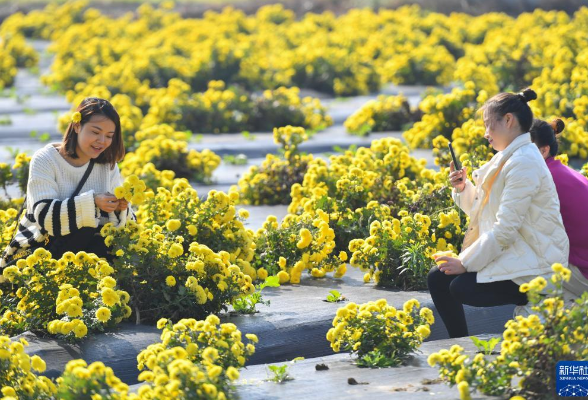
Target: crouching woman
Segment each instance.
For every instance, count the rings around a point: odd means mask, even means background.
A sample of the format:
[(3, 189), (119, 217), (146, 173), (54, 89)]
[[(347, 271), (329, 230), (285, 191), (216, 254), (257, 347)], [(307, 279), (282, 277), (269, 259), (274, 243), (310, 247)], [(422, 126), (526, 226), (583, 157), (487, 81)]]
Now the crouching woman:
[(437, 260), (445, 262), (429, 271), (428, 286), (434, 303), (451, 337), (468, 336), (468, 331), (463, 305), (486, 307), (510, 304), (521, 306), (527, 304), (526, 294), (519, 292), (519, 286), (538, 276), (550, 277), (552, 263), (568, 264), (569, 244), (562, 220), (556, 189), (550, 173), (537, 147), (532, 143), (529, 131), (533, 120), (533, 114), (527, 102), (536, 98), (536, 93), (529, 88), (519, 94), (501, 93), (490, 99), (482, 108), (486, 130), (485, 137), (497, 152), (490, 161), (472, 174), (473, 182), (469, 181), (465, 169), (456, 172), (451, 164), (450, 180), (453, 187), (453, 200), (471, 218), (461, 253), (457, 258), (442, 257)]
[(119, 115), (113, 106), (106, 100), (95, 98), (86, 98), (79, 105), (61, 143), (49, 144), (35, 153), (31, 159), (24, 212), (20, 218), (16, 233), (0, 258), (0, 269), (28, 255), (37, 248), (43, 247), (52, 253), (53, 258), (60, 258), (66, 251), (95, 253), (100, 257), (111, 258), (99, 232), (102, 225), (110, 221), (116, 226), (122, 226), (133, 213), (126, 201), (117, 199), (112, 193), (116, 187), (123, 183), (117, 164), (125, 154)]

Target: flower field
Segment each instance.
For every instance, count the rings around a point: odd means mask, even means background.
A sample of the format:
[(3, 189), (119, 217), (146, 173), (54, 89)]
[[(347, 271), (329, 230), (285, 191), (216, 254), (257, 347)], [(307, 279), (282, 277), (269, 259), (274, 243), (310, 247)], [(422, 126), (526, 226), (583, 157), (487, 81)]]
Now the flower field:
[[(539, 98), (531, 104), (537, 118), (561, 117), (566, 123), (558, 157), (588, 175), (588, 7), (573, 14), (539, 10), (514, 17), (496, 12), (479, 16), (433, 13), (412, 5), (393, 10), (354, 9), (340, 15), (308, 13), (300, 18), (280, 5), (266, 5), (251, 15), (229, 7), (220, 12), (208, 12), (201, 18), (183, 18), (171, 2), (140, 6), (136, 13), (113, 18), (76, 1), (6, 18), (0, 26), (0, 90), (13, 86), (19, 70), (36, 67), (40, 57), (30, 44), (31, 39), (49, 41), (53, 64), (40, 80), (74, 107), (87, 96), (109, 99), (119, 112), (127, 154), (119, 166), (125, 181), (114, 194), (131, 202), (137, 218), (123, 226), (105, 225), (100, 232), (115, 259), (110, 263), (90, 253), (66, 253), (58, 260), (41, 248), (4, 269), (0, 277), (0, 389), (5, 399), (163, 399), (167, 398), (232, 399), (241, 368), (254, 353), (258, 338), (218, 319), (237, 301), (261, 296), (261, 284), (271, 277), (294, 291), (305, 280), (340, 279), (352, 268), (360, 270), (365, 283), (372, 282), (383, 290), (423, 291), (436, 252), (459, 253), (469, 218), (454, 205), (448, 180), (450, 140), (470, 173), (493, 157), (478, 108), (495, 93), (533, 87)], [(544, 283), (534, 280), (526, 288), (541, 317), (515, 318), (507, 324), (499, 357), (464, 357), (459, 346), (433, 354), (428, 363), (439, 368), (440, 378), (457, 388), (463, 400), (474, 390), (490, 395), (515, 395), (540, 400), (534, 391), (539, 384), (552, 391), (553, 385), (538, 369), (554, 367), (542, 351), (559, 335), (572, 338), (569, 345), (557, 346), (554, 358), (586, 360), (585, 297), (566, 309), (557, 291), (545, 300), (537, 295)], [(400, 366), (431, 335), (433, 312), (412, 298), (397, 309), (378, 297), (364, 304), (349, 303), (338, 310), (325, 340), (334, 352), (352, 352), (362, 367)], [(125, 321), (154, 325), (162, 330), (160, 342), (146, 348), (138, 355), (139, 380), (145, 383), (135, 394), (105, 364), (72, 360), (58, 380), (44, 378), (45, 360), (26, 354), (27, 342), (13, 337), (28, 330), (72, 343), (114, 328)], [(224, 161), (214, 151), (193, 149), (194, 135), (238, 134), (245, 132), (272, 132), (278, 151), (248, 169), (230, 189), (197, 193), (196, 185), (214, 183), (214, 173)], [(343, 121), (346, 134), (365, 137), (378, 132), (398, 132), (358, 148), (341, 149), (323, 157), (302, 150), (334, 122), (328, 105), (335, 99), (379, 93)], [(20, 152), (12, 164), (0, 163), (0, 183), (5, 195), (0, 204), (0, 246), (5, 247), (17, 227), (18, 212), (26, 189), (30, 157)], [(285, 205), (289, 214), (281, 220), (270, 214), (256, 231), (248, 227), (249, 207)], [(429, 85), (416, 107), (402, 94), (380, 94), (389, 85)], [(555, 264), (553, 282), (556, 286), (568, 278), (566, 269)], [(432, 152), (434, 169), (414, 153), (421, 148)], [(59, 116), (59, 130), (64, 132), (72, 117), (71, 111)], [(518, 387), (510, 384), (514, 377), (523, 381)]]

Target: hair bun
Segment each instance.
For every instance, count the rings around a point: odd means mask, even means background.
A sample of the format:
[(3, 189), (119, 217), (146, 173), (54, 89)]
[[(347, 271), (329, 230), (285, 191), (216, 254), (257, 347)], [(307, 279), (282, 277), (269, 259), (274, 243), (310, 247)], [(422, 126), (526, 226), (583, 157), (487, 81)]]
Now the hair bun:
[(555, 133), (555, 135), (558, 135), (562, 133), (565, 128), (565, 124), (563, 120), (558, 118), (556, 118), (550, 122), (550, 124), (553, 129)]
[(537, 99), (537, 95), (535, 91), (534, 90), (530, 88), (526, 88), (521, 92), (517, 94), (521, 100), (525, 102), (526, 103), (532, 100), (533, 100)]

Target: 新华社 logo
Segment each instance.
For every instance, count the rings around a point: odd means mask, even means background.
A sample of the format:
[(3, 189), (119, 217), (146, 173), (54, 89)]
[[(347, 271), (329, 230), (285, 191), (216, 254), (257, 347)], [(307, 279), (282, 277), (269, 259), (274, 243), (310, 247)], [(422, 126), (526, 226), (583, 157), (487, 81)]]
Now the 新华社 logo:
[(588, 361), (559, 361), (556, 366), (556, 391), (559, 397), (584, 397), (588, 396)]

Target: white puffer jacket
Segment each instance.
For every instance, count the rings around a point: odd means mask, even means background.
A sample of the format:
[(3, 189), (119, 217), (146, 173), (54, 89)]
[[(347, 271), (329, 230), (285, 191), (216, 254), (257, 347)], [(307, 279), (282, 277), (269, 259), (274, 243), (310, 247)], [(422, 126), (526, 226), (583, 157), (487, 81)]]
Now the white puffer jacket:
[(529, 132), (516, 138), (506, 149), (498, 153), (486, 164), (472, 174), (475, 185), (468, 179), (465, 189), (460, 193), (453, 192), (453, 198), (457, 205), (468, 215), (473, 215), (484, 199), (483, 183), (494, 175), (499, 168), (502, 160), (507, 160), (491, 188), (488, 202), (479, 216), (479, 238), (458, 256), (468, 272), (478, 272), (477, 281), (481, 283), (508, 280), (528, 276), (549, 274), (551, 265), (556, 262), (568, 266), (569, 242), (562, 220), (558, 195), (551, 175), (538, 149), (531, 141)]

